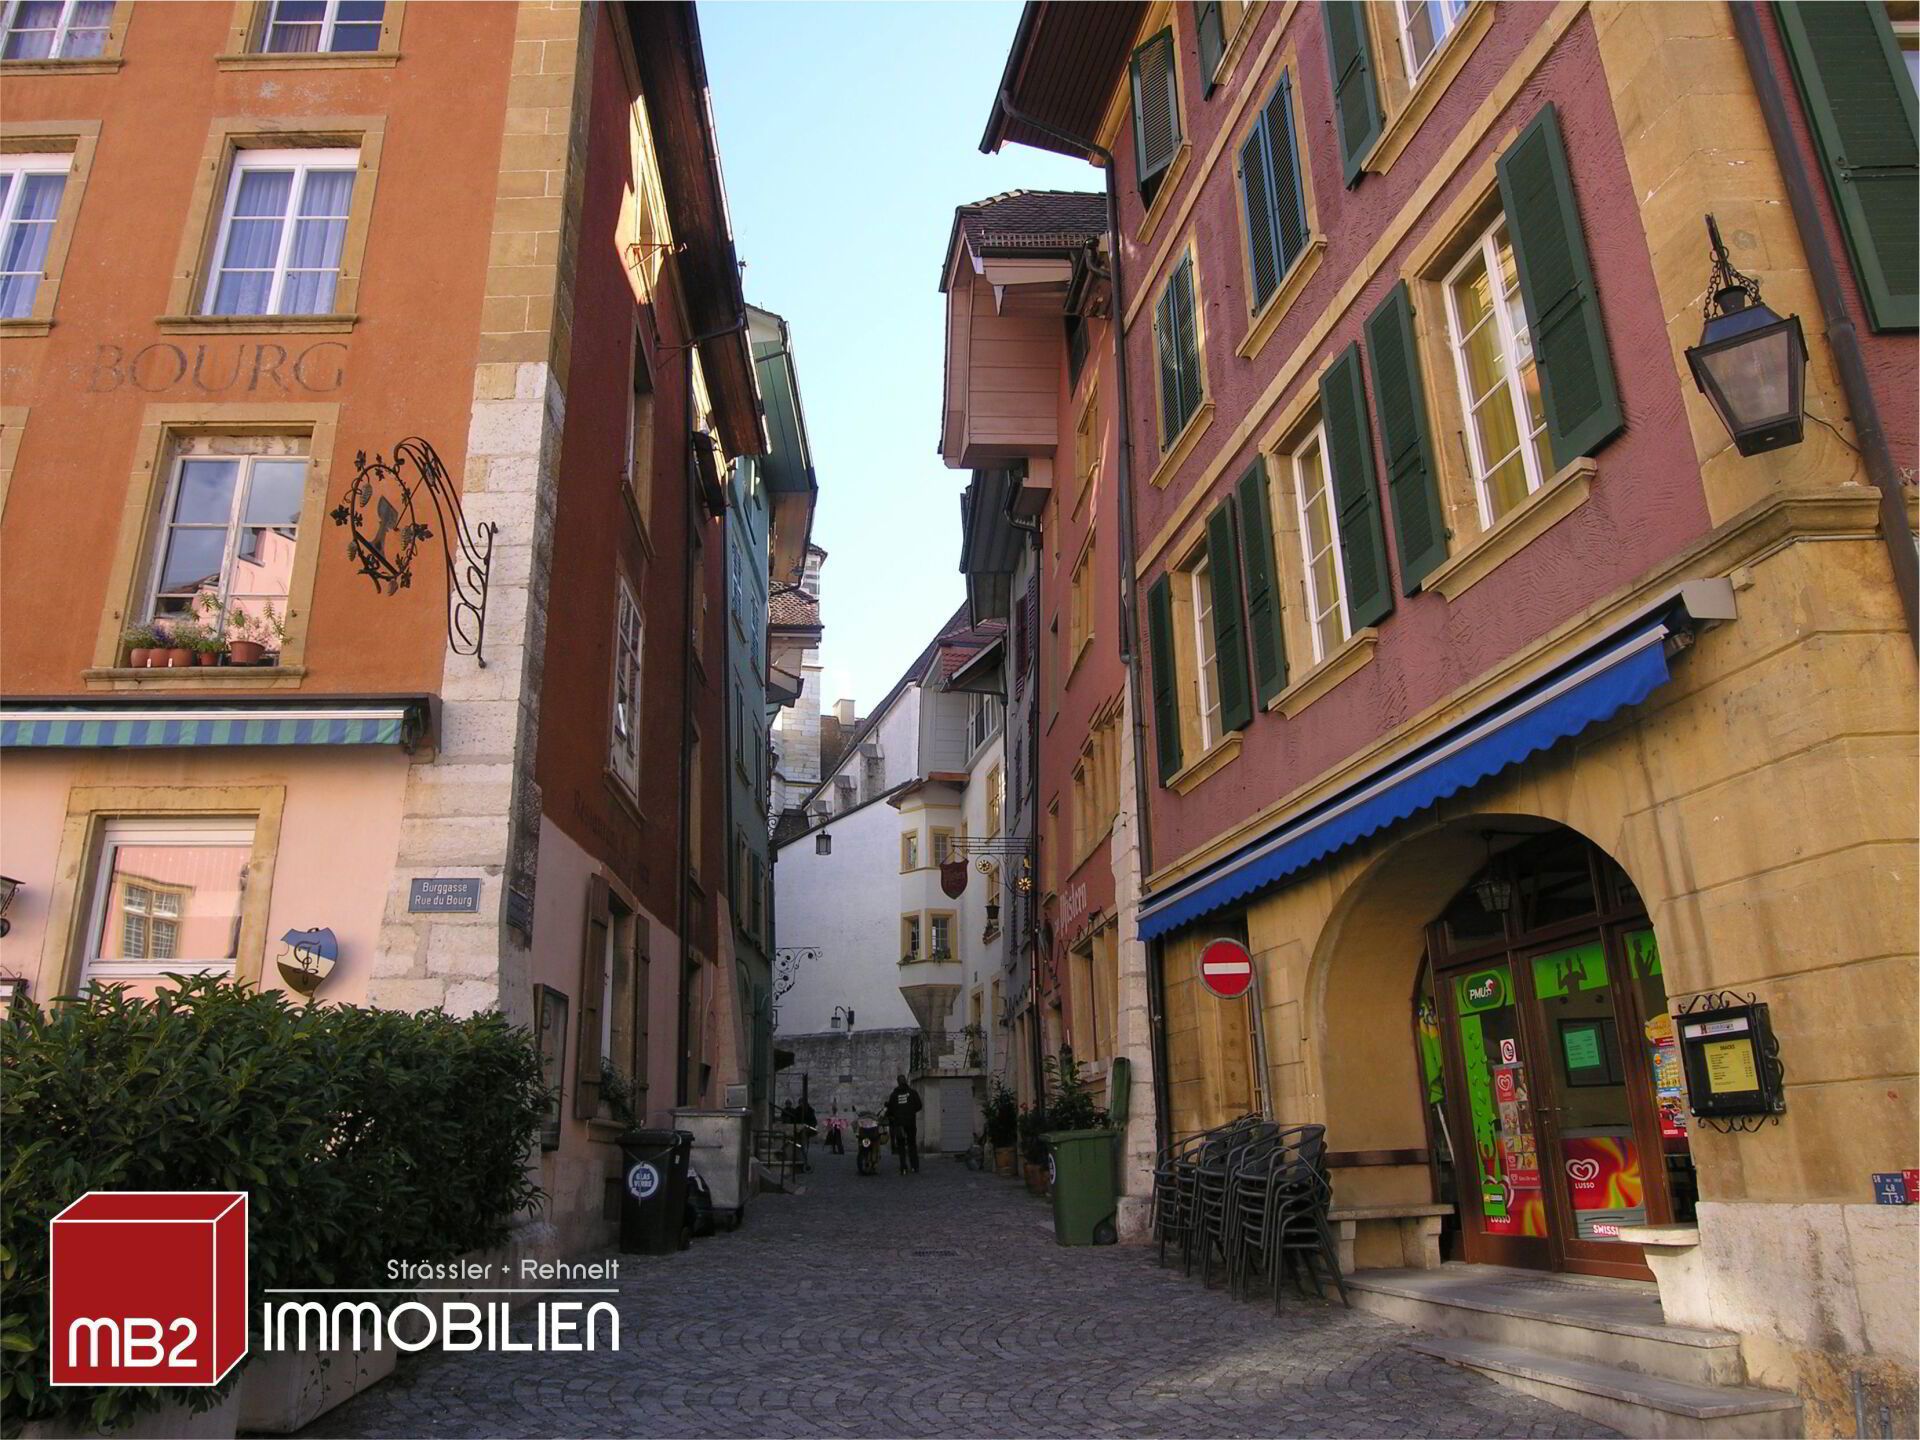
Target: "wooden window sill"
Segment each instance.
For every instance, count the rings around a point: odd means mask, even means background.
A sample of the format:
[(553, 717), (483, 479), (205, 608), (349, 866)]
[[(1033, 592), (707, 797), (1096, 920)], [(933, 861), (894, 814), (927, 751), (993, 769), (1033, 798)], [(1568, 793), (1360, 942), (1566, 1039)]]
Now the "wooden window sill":
[(21, 317), (0, 319), (0, 337), (15, 338), (44, 336), (51, 332), (52, 324), (50, 318), (27, 317)]
[(84, 669), (80, 675), (89, 690), (192, 690), (206, 687), (280, 689), (297, 688), (307, 672), (302, 665), (277, 666), (99, 667)]
[(157, 317), (154, 324), (161, 333), (172, 334), (214, 333), (229, 334), (325, 333), (349, 333), (356, 327), (358, 314), (334, 315), (287, 315), (241, 316), (186, 315)]
[(215, 57), (216, 68), (229, 71), (242, 70), (246, 71), (280, 69), (314, 70), (388, 68), (396, 64), (400, 56), (398, 51), (375, 51), (371, 52), (337, 52), (315, 53), (283, 52), (257, 52), (226, 54)]
[(94, 56), (72, 59), (52, 58), (0, 60), (0, 75), (54, 74), (89, 75), (118, 73), (124, 63), (123, 57), (109, 56)]
[(1183, 795), (1189, 793), (1238, 757), (1242, 747), (1242, 733), (1234, 730), (1218, 741), (1198, 758), (1174, 774), (1166, 783), (1167, 788)]
[(1401, 104), (1386, 122), (1361, 168), (1367, 173), (1384, 174), (1412, 140), (1490, 29), (1495, 7), (1489, 0), (1476, 0), (1431, 58)]
[(1143, 244), (1149, 241), (1170, 207), (1171, 199), (1178, 187), (1191, 160), (1192, 147), (1189, 141), (1183, 140), (1168, 167), (1163, 173), (1153, 198), (1136, 231), (1136, 240)]
[(1428, 591), (1437, 591), (1451, 602), (1589, 500), (1591, 481), (1598, 471), (1597, 461), (1585, 456), (1567, 465), (1494, 526), (1427, 575), (1421, 585)]
[(1253, 358), (1263, 349), (1277, 329), (1280, 322), (1318, 268), (1326, 248), (1325, 237), (1313, 237), (1295, 259), (1273, 295), (1251, 319), (1247, 335), (1237, 348), (1237, 353), (1244, 358)]
[(1150, 484), (1157, 488), (1164, 488), (1172, 477), (1192, 454), (1202, 436), (1209, 427), (1214, 416), (1215, 406), (1209, 398), (1203, 401), (1160, 461), (1150, 479)]
[(1372, 661), (1379, 636), (1378, 627), (1369, 627), (1355, 633), (1344, 646), (1306, 675), (1282, 691), (1269, 702), (1268, 708), (1288, 718), (1294, 717)]

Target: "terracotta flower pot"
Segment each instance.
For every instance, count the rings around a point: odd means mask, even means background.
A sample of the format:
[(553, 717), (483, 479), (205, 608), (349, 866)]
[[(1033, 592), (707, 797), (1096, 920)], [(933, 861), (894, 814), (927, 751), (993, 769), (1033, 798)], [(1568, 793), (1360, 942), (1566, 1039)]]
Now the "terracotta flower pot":
[(182, 646), (172, 646), (161, 652), (166, 656), (165, 663), (169, 668), (183, 668), (191, 666), (193, 662), (193, 653), (189, 648)]
[(1039, 1197), (1044, 1197), (1049, 1193), (1050, 1183), (1049, 1171), (1047, 1165), (1028, 1162), (1024, 1165), (1024, 1176), (1026, 1185), (1030, 1193)]
[(206, 667), (217, 666), (219, 658), (219, 653), (215, 651), (196, 651), (193, 658), (196, 666)]
[(993, 1149), (993, 1164), (996, 1175), (1013, 1179), (1017, 1174), (1016, 1163), (1017, 1152), (1014, 1146), (1004, 1146)]
[(228, 652), (233, 663), (243, 665), (256, 664), (264, 654), (264, 644), (260, 642), (235, 640), (228, 642)]
[(136, 647), (129, 650), (128, 665), (134, 668), (145, 668), (149, 666), (152, 653), (151, 647)]

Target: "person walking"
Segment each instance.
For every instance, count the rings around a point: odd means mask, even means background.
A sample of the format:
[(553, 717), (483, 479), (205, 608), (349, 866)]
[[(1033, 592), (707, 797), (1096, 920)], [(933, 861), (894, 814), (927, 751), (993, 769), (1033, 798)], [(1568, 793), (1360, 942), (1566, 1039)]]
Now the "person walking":
[(923, 1107), (922, 1099), (909, 1084), (905, 1075), (899, 1074), (895, 1088), (887, 1098), (884, 1108), (890, 1129), (891, 1144), (899, 1160), (901, 1174), (918, 1173), (920, 1168), (917, 1138), (918, 1116)]

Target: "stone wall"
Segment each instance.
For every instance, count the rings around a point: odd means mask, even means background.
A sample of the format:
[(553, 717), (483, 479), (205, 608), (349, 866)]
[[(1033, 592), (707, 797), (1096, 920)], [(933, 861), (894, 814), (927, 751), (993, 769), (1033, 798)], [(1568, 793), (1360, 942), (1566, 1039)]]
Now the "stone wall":
[[(918, 1031), (908, 1028), (856, 1032), (850, 1037), (838, 1032), (779, 1036), (778, 1047), (793, 1051), (795, 1061), (776, 1075), (775, 1106), (800, 1099), (803, 1073), (809, 1077), (809, 1096), (814, 1109), (824, 1122), (838, 1104), (839, 1114), (850, 1117), (863, 1108), (877, 1115), (897, 1076), (908, 1072), (911, 1043)], [(842, 1082), (843, 1075), (852, 1075), (851, 1082)]]

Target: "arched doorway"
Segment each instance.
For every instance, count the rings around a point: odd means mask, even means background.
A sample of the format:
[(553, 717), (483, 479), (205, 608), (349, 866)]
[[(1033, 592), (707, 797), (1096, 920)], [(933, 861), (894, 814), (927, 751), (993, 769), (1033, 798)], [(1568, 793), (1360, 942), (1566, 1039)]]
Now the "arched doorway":
[(1685, 1097), (1658, 945), (1641, 896), (1624, 870), (1586, 837), (1558, 825), (1546, 831), (1482, 831), (1486, 860), (1427, 927), (1425, 966), (1416, 997), (1415, 1033), (1434, 1155), (1446, 1168), (1460, 1218), (1460, 1259), (1641, 1279), (1648, 1275), (1637, 1247), (1619, 1243), (1624, 1228), (1691, 1219), (1696, 1196)]

